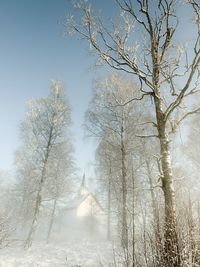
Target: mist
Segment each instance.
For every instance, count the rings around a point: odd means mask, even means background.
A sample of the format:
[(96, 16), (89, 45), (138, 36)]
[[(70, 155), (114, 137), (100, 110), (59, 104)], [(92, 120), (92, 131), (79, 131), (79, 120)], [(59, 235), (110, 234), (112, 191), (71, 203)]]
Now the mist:
[(200, 7), (199, 0), (178, 1), (172, 0), (162, 0), (155, 2), (149, 0), (81, 1), (51, 1), (47, 4), (38, 0), (26, 3), (26, 1), (2, 1), (0, 12), (2, 41), (0, 45), (1, 60), (0, 67), (1, 130), (0, 195), (0, 267), (42, 266), (59, 267), (63, 266), (74, 267), (195, 267), (200, 266), (200, 182), (199, 178), (200, 164)]

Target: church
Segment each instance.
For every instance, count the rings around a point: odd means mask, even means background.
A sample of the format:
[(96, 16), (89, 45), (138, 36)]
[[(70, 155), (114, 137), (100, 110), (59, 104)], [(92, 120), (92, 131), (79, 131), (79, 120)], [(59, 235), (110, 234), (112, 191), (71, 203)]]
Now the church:
[(77, 199), (76, 213), (77, 217), (93, 217), (97, 220), (100, 219), (101, 216), (103, 212), (103, 208), (102, 207), (93, 193), (91, 193), (85, 184), (85, 174), (84, 174), (80, 189), (78, 194)]
[(84, 173), (79, 191), (76, 194), (73, 199), (68, 202), (65, 207), (62, 211), (62, 222), (65, 226), (70, 232), (73, 236), (78, 235), (88, 236), (95, 237), (102, 236), (102, 234), (105, 230), (105, 216), (104, 211), (101, 205), (96, 197), (89, 189), (86, 185), (85, 173)]

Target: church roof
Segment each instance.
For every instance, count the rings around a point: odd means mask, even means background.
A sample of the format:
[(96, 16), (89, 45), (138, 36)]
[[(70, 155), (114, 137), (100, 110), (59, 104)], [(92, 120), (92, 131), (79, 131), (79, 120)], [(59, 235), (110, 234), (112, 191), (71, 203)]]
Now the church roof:
[(94, 199), (96, 203), (103, 212), (103, 209), (101, 205), (97, 199), (94, 194), (89, 192), (88, 194), (84, 195), (79, 195), (74, 198), (66, 203), (66, 210), (69, 210), (78, 208), (81, 203), (82, 203), (90, 196)]

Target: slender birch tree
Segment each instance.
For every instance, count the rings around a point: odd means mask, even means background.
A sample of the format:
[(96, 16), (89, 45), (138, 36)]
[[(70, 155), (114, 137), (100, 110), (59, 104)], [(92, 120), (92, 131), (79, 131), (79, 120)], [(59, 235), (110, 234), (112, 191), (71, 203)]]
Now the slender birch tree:
[[(87, 113), (87, 123), (88, 129), (94, 136), (99, 137), (100, 142), (97, 154), (99, 151), (99, 160), (101, 157), (101, 164), (104, 160), (104, 167), (105, 165), (105, 161), (109, 156), (110, 163), (108, 167), (108, 171), (107, 175), (108, 179), (108, 187), (110, 182), (114, 185), (117, 191), (116, 197), (120, 208), (121, 239), (121, 243), (124, 248), (128, 248), (128, 226), (127, 222), (128, 192), (129, 174), (132, 163), (130, 159), (132, 155), (131, 153), (134, 143), (135, 137), (132, 133), (134, 128), (136, 129), (137, 121), (140, 113), (138, 109), (133, 109), (133, 102), (126, 105), (121, 105), (118, 103), (123, 103), (133, 93), (134, 84), (132, 80), (116, 74), (112, 74), (107, 78), (96, 83), (96, 89), (90, 106)], [(110, 181), (113, 169), (115, 172), (115, 181)], [(107, 154), (107, 156), (103, 161), (100, 154)]]
[[(59, 161), (63, 165), (65, 161), (66, 166), (69, 166), (71, 162), (69, 146), (70, 141), (69, 137), (70, 109), (68, 104), (65, 98), (63, 86), (61, 82), (57, 81), (52, 83), (51, 92), (49, 97), (36, 100), (31, 100), (28, 104), (28, 112), (25, 120), (22, 122), (20, 130), (21, 130), (22, 146), (18, 151), (18, 171), (21, 175), (21, 179), (23, 187), (23, 202), (27, 202), (27, 195), (31, 200), (32, 208), (30, 229), (25, 243), (25, 247), (30, 247), (37, 228), (39, 215), (41, 208), (41, 204), (48, 191), (52, 193), (54, 201), (53, 214), (55, 211), (56, 202), (64, 181), (61, 177), (60, 171), (64, 170), (58, 166)], [(52, 225), (52, 217), (48, 233), (48, 238), (49, 238)], [(66, 175), (67, 167), (61, 176)], [(62, 186), (57, 180), (62, 179)]]

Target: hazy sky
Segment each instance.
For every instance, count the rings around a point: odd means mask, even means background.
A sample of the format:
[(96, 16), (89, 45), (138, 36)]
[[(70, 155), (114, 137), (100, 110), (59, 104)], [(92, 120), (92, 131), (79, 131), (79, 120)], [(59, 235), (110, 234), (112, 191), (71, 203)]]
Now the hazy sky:
[[(93, 58), (88, 56), (87, 49), (88, 45), (82, 42), (68, 36), (64, 36), (64, 28), (62, 25), (66, 14), (72, 13), (69, 0), (0, 0), (0, 115), (1, 134), (0, 143), (0, 169), (10, 169), (13, 163), (15, 151), (19, 145), (19, 135), (18, 126), (25, 117), (26, 107), (26, 101), (32, 98), (37, 98), (48, 95), (51, 79), (55, 79), (62, 80), (66, 86), (68, 98), (72, 108), (72, 119), (73, 123), (72, 128), (74, 139), (75, 151), (75, 158), (77, 165), (83, 172), (84, 167), (87, 172), (91, 172), (91, 167), (89, 167), (89, 162), (93, 161), (94, 155), (93, 143), (88, 140), (83, 140), (83, 130), (84, 114), (91, 96), (92, 82), (100, 72), (92, 69), (93, 63)], [(109, 0), (92, 0), (97, 8), (102, 8), (108, 15), (113, 11), (113, 1)]]
[(64, 29), (62, 24), (67, 13), (71, 13), (69, 1), (65, 0), (0, 0), (0, 106), (0, 122), (1, 128), (0, 149), (0, 169), (10, 169), (13, 163), (15, 150), (19, 145), (19, 132), (18, 127), (21, 121), (25, 118), (26, 106), (26, 101), (32, 98), (36, 98), (48, 95), (51, 79), (55, 79), (62, 80), (66, 86), (68, 98), (72, 108), (72, 119), (73, 123), (72, 128), (76, 153), (75, 158), (78, 167), (80, 167), (82, 172), (84, 168), (89, 172), (88, 162), (93, 161), (93, 144), (89, 141), (83, 139), (83, 130), (84, 114), (91, 96), (92, 81), (96, 74), (92, 69), (92, 58), (88, 57), (86, 46), (81, 42), (67, 36), (63, 37)]

